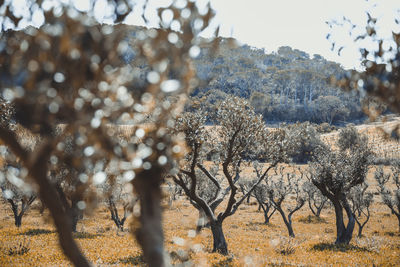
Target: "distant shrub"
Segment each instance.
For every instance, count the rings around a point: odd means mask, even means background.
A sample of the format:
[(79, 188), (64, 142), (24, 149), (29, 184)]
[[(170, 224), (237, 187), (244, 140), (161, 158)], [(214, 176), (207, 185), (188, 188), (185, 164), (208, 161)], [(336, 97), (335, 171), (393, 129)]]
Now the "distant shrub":
[(295, 252), (296, 248), (298, 245), (294, 238), (290, 237), (288, 238), (281, 238), (279, 241), (279, 242), (275, 248), (275, 252), (285, 256), (293, 254)]
[(320, 135), (316, 129), (316, 127), (308, 122), (303, 123), (297, 123), (286, 127), (287, 138), (289, 142), (287, 150), (288, 155), (294, 163), (304, 164), (311, 160), (317, 148), (325, 147), (325, 145), (320, 139)]
[(380, 250), (382, 246), (382, 240), (379, 238), (375, 237), (371, 237), (369, 238), (356, 238), (355, 241), (357, 245), (357, 246), (362, 247), (366, 249), (371, 252), (374, 252), (379, 253)]
[(354, 126), (350, 125), (345, 128), (341, 129), (339, 133), (339, 137), (337, 143), (338, 147), (343, 151), (352, 147), (359, 146), (368, 142), (367, 136), (359, 134), (357, 129)]
[(336, 126), (330, 125), (329, 124), (325, 122), (326, 123), (317, 124), (316, 127), (317, 132), (322, 134), (325, 133), (329, 133), (338, 129), (337, 128)]
[(213, 264), (212, 266), (215, 267), (229, 267), (234, 266), (233, 260), (234, 258), (230, 256), (231, 257), (226, 257), (226, 258), (218, 262)]

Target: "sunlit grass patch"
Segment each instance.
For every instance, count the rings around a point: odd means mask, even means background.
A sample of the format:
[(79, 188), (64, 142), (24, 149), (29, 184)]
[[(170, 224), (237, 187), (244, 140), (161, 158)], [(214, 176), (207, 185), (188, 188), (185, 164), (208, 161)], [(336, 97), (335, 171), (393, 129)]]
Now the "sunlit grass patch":
[[(176, 266), (253, 266), (370, 266), (398, 266), (400, 246), (400, 237), (396, 235), (398, 228), (397, 218), (393, 216), (383, 216), (388, 212), (380, 202), (373, 203), (371, 221), (365, 228), (365, 237), (357, 238), (357, 225), (353, 234), (352, 245), (368, 249), (363, 251), (349, 250), (344, 252), (326, 249), (321, 251), (311, 249), (315, 244), (334, 241), (336, 234), (334, 216), (331, 207), (323, 211), (323, 218), (327, 220), (329, 224), (319, 223), (300, 223), (299, 218), (306, 218), (311, 212), (305, 208), (299, 210), (299, 215), (295, 217), (294, 225), (296, 237), (293, 241), (297, 242), (294, 253), (286, 255), (276, 251), (283, 238), (287, 238), (287, 230), (280, 216), (273, 215), (269, 225), (265, 225), (262, 211), (257, 212), (257, 206), (246, 205), (247, 210), (238, 210), (238, 216), (232, 216), (224, 225), (224, 231), (230, 255), (224, 256), (217, 253), (212, 253), (212, 234), (210, 229), (203, 229), (200, 234), (193, 235), (199, 214), (186, 199), (181, 199), (173, 203), (176, 209), (165, 209), (163, 219), (165, 234), (165, 244), (166, 250), (173, 254), (177, 253), (181, 258), (170, 255), (172, 263)], [(64, 256), (59, 244), (57, 233), (30, 235), (20, 234), (33, 230), (43, 229), (56, 230), (47, 215), (40, 215), (38, 210), (31, 210), (27, 215), (21, 228), (14, 227), (13, 217), (5, 218), (10, 214), (8, 204), (0, 201), (0, 266), (70, 266), (68, 259)], [(86, 234), (79, 233), (83, 238), (77, 239), (80, 246), (93, 265), (100, 266), (146, 266), (141, 255), (140, 248), (132, 234), (127, 232), (120, 236), (116, 235), (116, 226), (110, 219), (108, 208), (101, 206), (92, 215), (79, 222), (78, 231), (92, 234), (92, 238), (87, 238)], [(31, 240), (30, 250), (22, 255), (8, 256), (6, 248), (24, 239)], [(185, 240), (184, 245), (178, 245), (174, 240), (175, 236)], [(258, 231), (250, 231), (249, 227), (258, 228)], [(182, 261), (186, 255), (190, 256), (188, 261)], [(373, 183), (373, 176), (369, 175), (369, 182)], [(127, 220), (126, 229), (131, 224)]]
[(300, 266), (297, 264), (292, 264), (288, 262), (282, 261), (280, 262), (269, 262), (267, 266), (272, 267), (281, 267), (296, 266)]

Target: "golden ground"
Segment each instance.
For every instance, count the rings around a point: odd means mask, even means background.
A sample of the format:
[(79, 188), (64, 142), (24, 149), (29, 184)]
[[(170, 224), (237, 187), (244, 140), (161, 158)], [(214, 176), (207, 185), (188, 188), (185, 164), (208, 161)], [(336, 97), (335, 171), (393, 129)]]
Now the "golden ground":
[[(334, 242), (335, 238), (334, 214), (332, 209), (324, 210), (322, 216), (327, 222), (311, 223), (298, 221), (307, 217), (311, 213), (306, 206), (294, 215), (293, 225), (296, 236), (292, 241), (287, 238), (287, 231), (279, 214), (275, 213), (271, 220), (271, 225), (263, 225), (263, 214), (258, 212), (255, 203), (246, 204), (240, 207), (238, 212), (224, 221), (224, 230), (230, 253), (228, 258), (212, 252), (212, 237), (209, 229), (204, 229), (199, 235), (193, 236), (198, 214), (186, 200), (182, 199), (172, 203), (172, 207), (166, 207), (164, 215), (165, 243), (174, 263), (189, 259), (194, 266), (323, 266), (400, 266), (400, 238), (397, 220), (386, 207), (379, 203), (373, 204), (371, 220), (365, 227), (364, 232), (365, 237), (352, 239), (352, 248), (344, 252), (328, 250), (318, 251), (311, 249), (315, 245)], [(37, 208), (33, 207), (23, 219), (23, 225), (20, 230), (14, 227), (11, 209), (3, 202), (0, 206), (0, 266), (66, 266), (70, 265), (59, 248), (57, 236), (52, 225), (46, 217), (39, 214)], [(99, 208), (96, 212), (79, 222), (77, 239), (86, 256), (97, 266), (143, 265), (140, 255), (140, 250), (130, 232), (118, 233), (105, 208)], [(23, 255), (8, 255), (9, 249), (22, 243), (31, 249)], [(283, 255), (279, 251), (292, 249), (295, 251), (289, 255)]]

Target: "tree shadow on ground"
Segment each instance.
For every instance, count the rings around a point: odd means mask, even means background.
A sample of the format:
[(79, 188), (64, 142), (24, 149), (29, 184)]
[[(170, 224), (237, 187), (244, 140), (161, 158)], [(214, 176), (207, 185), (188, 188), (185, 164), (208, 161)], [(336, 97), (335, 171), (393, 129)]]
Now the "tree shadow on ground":
[(313, 215), (307, 215), (309, 216), (299, 218), (298, 221), (303, 223), (310, 224), (310, 223), (313, 224), (324, 223), (328, 223), (324, 218), (315, 216)]
[(34, 236), (38, 235), (47, 234), (55, 233), (55, 231), (54, 230), (42, 229), (30, 229), (22, 233), (19, 233), (19, 235)]
[(339, 252), (337, 251), (344, 252), (350, 251), (365, 252), (370, 252), (367, 248), (349, 244), (337, 244), (325, 242), (321, 242), (312, 246), (311, 250), (318, 251), (332, 251)]

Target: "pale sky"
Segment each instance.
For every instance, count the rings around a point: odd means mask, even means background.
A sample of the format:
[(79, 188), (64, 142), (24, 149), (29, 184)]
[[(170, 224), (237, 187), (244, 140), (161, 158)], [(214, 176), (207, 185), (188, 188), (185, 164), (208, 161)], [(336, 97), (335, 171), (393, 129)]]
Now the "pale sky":
[[(377, 0), (373, 1), (357, 0), (209, 0), (216, 13), (214, 25), (220, 25), (220, 35), (226, 37), (233, 37), (246, 44), (259, 48), (265, 48), (268, 53), (275, 50), (281, 46), (288, 46), (305, 51), (312, 57), (313, 54), (319, 54), (326, 58), (340, 63), (346, 68), (360, 68), (359, 46), (355, 45), (349, 34), (349, 27), (337, 27), (331, 31), (326, 21), (339, 20), (344, 16), (350, 19), (355, 24), (365, 26), (367, 19), (366, 10), (379, 19), (379, 26), (381, 37), (391, 37), (391, 31), (400, 31), (400, 27), (394, 23), (394, 17), (399, 18), (400, 0)], [(345, 46), (339, 57), (337, 52), (331, 51), (331, 43), (325, 38), (329, 32), (340, 46)], [(146, 12), (147, 18), (151, 19), (155, 14), (151, 7), (157, 5), (166, 5), (171, 1), (165, 0), (149, 1), (149, 7)], [(143, 24), (142, 19), (136, 15), (132, 15), (128, 21), (135, 24)], [(139, 3), (135, 12), (142, 11)], [(364, 43), (365, 46), (371, 47), (372, 43)], [(208, 37), (210, 31), (203, 34)], [(206, 0), (199, 1), (204, 4)]]
[[(349, 27), (339, 28), (331, 31), (325, 22), (345, 16), (350, 19), (356, 24), (365, 26), (367, 19), (366, 11), (368, 10), (378, 18), (380, 29), (384, 37), (391, 36), (391, 31), (400, 31), (400, 27), (394, 23), (395, 15), (399, 18), (400, 0), (386, 0), (374, 1), (354, 0), (238, 0), (211, 0), (212, 6), (217, 10), (217, 19), (221, 27), (221, 35), (234, 37), (243, 42), (259, 48), (266, 48), (267, 52), (287, 45), (305, 51), (311, 55), (319, 54), (326, 58), (340, 63), (347, 68), (359, 67), (359, 57), (358, 48), (349, 36), (348, 31)], [(332, 44), (325, 38), (330, 31), (335, 40), (345, 47), (342, 51), (340, 56), (330, 50)]]
[[(332, 30), (325, 22), (335, 20), (340, 20), (344, 16), (350, 19), (353, 23), (364, 27), (367, 19), (366, 11), (370, 12), (373, 16), (378, 18), (379, 26), (378, 33), (381, 37), (390, 39), (392, 31), (400, 32), (400, 27), (394, 23), (394, 17), (400, 18), (400, 0), (265, 0), (210, 0), (212, 7), (216, 12), (216, 16), (213, 22), (214, 29), (219, 24), (221, 36), (236, 38), (242, 43), (259, 48), (265, 48), (267, 53), (274, 51), (281, 46), (287, 46), (307, 52), (312, 58), (312, 54), (319, 54), (329, 60), (338, 62), (346, 68), (360, 68), (360, 56), (358, 51), (360, 44), (354, 44), (353, 40), (349, 35), (349, 27), (337, 27)], [(145, 15), (149, 22), (148, 27), (156, 27), (158, 23), (156, 13), (156, 7), (167, 6), (173, 2), (172, 0), (149, 0)], [(129, 15), (126, 21), (128, 24), (145, 25), (141, 16), (145, 0), (133, 0), (137, 3), (133, 13)], [(95, 7), (94, 13), (98, 20), (108, 22), (102, 19), (107, 10), (106, 0), (99, 0)], [(331, 44), (326, 38), (328, 33), (332, 33), (332, 38), (341, 46), (345, 46), (340, 55), (330, 50)], [(80, 10), (87, 10), (89, 6), (89, 0), (71, 0)], [(195, 2), (200, 6), (204, 6), (209, 0), (199, 0)], [(365, 42), (361, 45), (374, 48), (373, 42)], [(15, 3), (19, 2), (23, 8), (25, 0), (11, 0)], [(211, 31), (206, 31), (202, 35), (209, 38)], [(39, 13), (36, 25), (39, 25), (41, 17)], [(391, 42), (386, 42), (385, 46), (390, 46)], [(48, 0), (44, 2), (52, 2), (55, 0)]]

